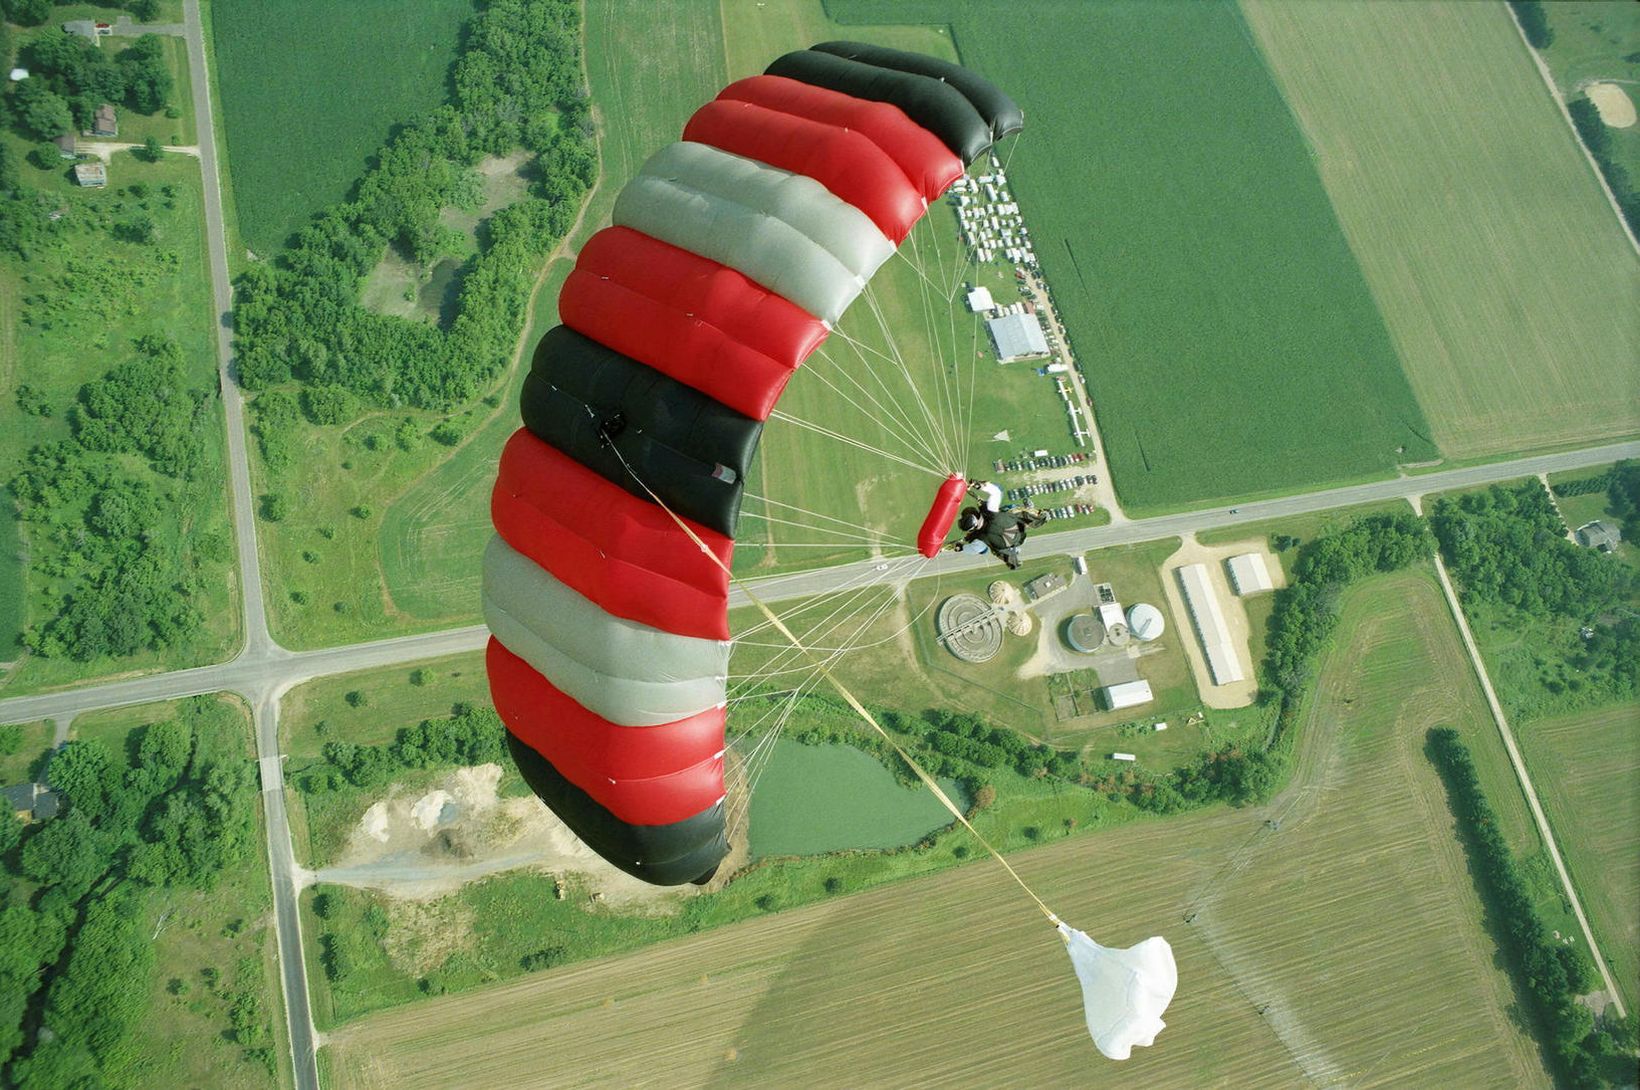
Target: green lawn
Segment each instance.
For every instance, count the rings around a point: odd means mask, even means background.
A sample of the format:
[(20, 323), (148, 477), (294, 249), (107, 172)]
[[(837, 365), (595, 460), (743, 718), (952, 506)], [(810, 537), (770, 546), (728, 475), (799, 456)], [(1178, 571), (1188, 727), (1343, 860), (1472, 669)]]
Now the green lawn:
[(1640, 702), (1631, 701), (1532, 723), (1517, 730), (1519, 743), (1573, 879), (1627, 1005), (1633, 1010), (1640, 973), (1640, 788)]
[(213, 37), (221, 95), (220, 119), (232, 157), (240, 230), (246, 245), (263, 256), (271, 256), (314, 214), (344, 198), (393, 127), (446, 101), (462, 25), (474, 12), (473, 0), (424, 0), (410, 6), (396, 0), (313, 0), (297, 5), (271, 0), (242, 0), (213, 8)]
[[(1543, 6), (1553, 38), (1549, 47), (1541, 52), (1562, 95), (1569, 100), (1580, 96), (1590, 82), (1615, 82), (1634, 100), (1640, 97), (1640, 5), (1610, 2), (1606, 0), (1558, 0)], [(1614, 159), (1632, 179), (1640, 178), (1640, 125), (1609, 129)]]
[(1348, 241), (1355, 252), (1442, 454), (1458, 460), (1605, 441), (1640, 432), (1634, 363), (1640, 339), (1640, 263), (1502, 4), (1457, 2), (1320, 4), (1248, 0), (1244, 5), (1255, 39), (1298, 119)]
[(0, 732), (17, 731), (17, 744), (10, 753), (0, 750), (0, 787), (22, 782), (43, 780), (45, 757), (49, 753), (54, 733), (53, 725), (49, 720), (1, 727)]
[[(63, 214), (25, 268), (0, 261), (0, 481), (9, 481), (22, 467), (31, 447), (70, 438), (69, 412), (83, 386), (134, 356), (133, 340), (154, 333), (174, 339), (180, 346), (188, 386), (207, 393), (207, 410), (214, 408), (217, 383), (198, 162), (176, 154), (151, 165), (121, 152), (112, 158), (108, 188), (84, 191), (71, 186), (65, 164), (48, 172), (24, 164), (24, 184), (55, 197)], [(167, 516), (153, 540), (179, 578), (196, 571), (202, 589), (196, 601), (205, 622), (167, 649), (85, 662), (29, 655), (14, 642), (16, 629), (42, 625), (57, 615), (74, 582), (58, 573), (65, 568), (77, 578), (78, 564), (63, 561), (64, 549), (48, 540), (30, 540), (39, 529), (13, 521), (10, 494), (0, 504), (0, 661), (20, 660), (0, 681), (0, 691), (8, 695), (127, 671), (188, 666), (224, 659), (237, 641), (238, 617), (229, 530), (220, 410), (205, 412), (201, 426), (201, 462), (193, 480), (177, 480), (155, 473), (141, 457), (120, 457), (120, 470), (156, 486)], [(115, 226), (138, 220), (153, 222), (153, 242), (142, 244), (114, 238)], [(18, 402), (17, 390), (26, 383), (51, 415), (29, 415)], [(8, 133), (0, 138), (21, 152), (28, 146)], [(20, 576), (19, 549), (30, 567)]]
[(1004, 156), (1056, 303), (1090, 382), (1123, 507), (1143, 513), (1201, 502), (1381, 475), (1397, 464), (1433, 458), (1435, 449), (1365, 282), (1320, 183), (1306, 144), (1232, 4), (1033, 4), (1031, 19), (1012, 18), (1013, 6), (993, 0), (926, 0), (916, 4), (837, 0), (827, 10), (844, 22), (909, 21), (949, 24), (963, 63), (982, 72), (1020, 101), (1031, 124)]

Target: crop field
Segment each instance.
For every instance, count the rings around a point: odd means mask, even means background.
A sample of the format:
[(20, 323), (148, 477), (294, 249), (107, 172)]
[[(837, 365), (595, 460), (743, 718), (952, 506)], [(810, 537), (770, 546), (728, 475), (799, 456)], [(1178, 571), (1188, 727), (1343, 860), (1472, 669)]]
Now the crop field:
[[(109, 188), (89, 191), (73, 187), (64, 168), (44, 171), (22, 162), (23, 185), (57, 200), (65, 214), (57, 223), (54, 243), (36, 248), (22, 273), (13, 264), (0, 270), (0, 481), (8, 482), (22, 469), (32, 447), (72, 438), (71, 412), (82, 387), (136, 356), (135, 340), (157, 334), (177, 341), (189, 389), (214, 393), (217, 384), (198, 163), (193, 158), (174, 154), (150, 165), (121, 152), (112, 157)], [(181, 482), (152, 471), (144, 457), (128, 458), (120, 467), (161, 495), (165, 522), (156, 528), (155, 553), (180, 574), (190, 565), (201, 573), (203, 625), (166, 650), (84, 662), (32, 655), (16, 642), (21, 631), (57, 616), (81, 566), (64, 558), (70, 549), (30, 538), (30, 525), (17, 521), (11, 492), (0, 498), (0, 663), (18, 663), (9, 673), (0, 668), (0, 692), (7, 696), (120, 672), (200, 664), (226, 658), (237, 636), (238, 616), (229, 532), (221, 411), (202, 413), (201, 461), (195, 479)], [(117, 224), (140, 218), (153, 223), (152, 241), (145, 245), (116, 238)], [(43, 414), (26, 412), (18, 395), (22, 385), (32, 389)], [(28, 146), (7, 132), (3, 138), (20, 161)], [(225, 552), (204, 549), (205, 541), (220, 542)]]
[(232, 163), (240, 232), (246, 246), (265, 257), (276, 254), (311, 215), (344, 198), (392, 127), (446, 100), (461, 24), (474, 13), (473, 0), (423, 0), (407, 5), (397, 0), (308, 0), (296, 5), (278, 0), (241, 0), (214, 8), (214, 43), (224, 128)]
[(1636, 982), (1640, 980), (1640, 789), (1640, 702), (1631, 701), (1522, 726), (1517, 732), (1518, 741), (1573, 878), (1627, 1005), (1632, 1009), (1637, 1001)]
[[(1488, 937), (1439, 784), (1422, 752), (1424, 730), (1441, 723), (1457, 724), (1477, 750), (1500, 749), (1473, 684), (1452, 685), (1464, 656), (1432, 580), (1421, 574), (1374, 579), (1348, 592), (1338, 647), (1323, 663), (1322, 701), (1307, 716), (1295, 782), (1267, 808), (1215, 811), (1077, 837), (1011, 858), (1054, 911), (1101, 940), (1122, 946), (1159, 931), (1174, 945), (1182, 983), (1157, 1044), (1121, 1066), (1100, 1061), (1084, 1034), (1077, 986), (1057, 942), (1000, 870), (984, 862), (659, 945), (639, 953), (566, 967), (456, 997), (425, 1001), (356, 1021), (326, 1036), (338, 1087), (637, 1084), (662, 1072), (669, 1085), (1003, 1084), (1027, 1066), (1041, 1085), (1288, 1086), (1307, 1081), (1365, 1086), (1547, 1084), (1535, 1047), (1512, 1020), (1513, 995)], [(1520, 803), (1505, 798), (1499, 812), (1529, 832)]]
[(1313, 149), (1323, 180), (1443, 454), (1457, 460), (1611, 439), (1640, 431), (1634, 364), (1640, 324), (1633, 302), (1640, 289), (1640, 264), (1502, 5), (1457, 3), (1317, 5), (1247, 1), (1243, 10)]
[(1142, 514), (1214, 498), (1283, 490), (1383, 474), (1396, 464), (1434, 457), (1433, 446), (1365, 282), (1333, 215), (1302, 138), (1232, 4), (1037, 4), (1029, 21), (1009, 17), (1010, 5), (989, 0), (926, 0), (916, 4), (838, 0), (827, 9), (844, 22), (915, 21), (949, 24), (964, 63), (986, 74), (1022, 103), (1028, 129), (1004, 155), (1046, 276), (1089, 380), (1123, 505)]

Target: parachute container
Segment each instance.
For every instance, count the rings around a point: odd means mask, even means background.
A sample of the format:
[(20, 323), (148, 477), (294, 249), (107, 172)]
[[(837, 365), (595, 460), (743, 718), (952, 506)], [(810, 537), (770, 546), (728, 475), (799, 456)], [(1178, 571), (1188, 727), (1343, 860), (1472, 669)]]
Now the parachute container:
[[(521, 399), (522, 424), (503, 452), (490, 507), (497, 536), (483, 559), (483, 611), (492, 636), (486, 660), (492, 696), (520, 771), (537, 794), (585, 843), (618, 868), (657, 885), (707, 881), (727, 851), (723, 784), (728, 628), (728, 574), (744, 487), (764, 426), (787, 383), (934, 201), (999, 139), (1023, 127), (1019, 107), (981, 77), (947, 61), (875, 46), (830, 41), (777, 58), (763, 74), (734, 82), (693, 115), (679, 141), (658, 149), (616, 197), (610, 224), (586, 242), (558, 298), (562, 323), (538, 342)], [(942, 485), (918, 545), (932, 557), (956, 513), (964, 482), (955, 476)]]
[(1165, 1024), (1161, 1016), (1169, 1004), (1177, 987), (1177, 969), (1169, 943), (1157, 936), (1125, 949), (1106, 948), (1084, 933), (1061, 923), (1057, 924), (1083, 991), (1087, 1028), (1098, 1050), (1109, 1059), (1128, 1060), (1133, 1046), (1150, 1046)]
[(966, 481), (961, 475), (953, 474), (942, 483), (936, 494), (918, 535), (918, 549), (924, 557), (932, 558), (937, 555), (957, 516), (966, 488)]

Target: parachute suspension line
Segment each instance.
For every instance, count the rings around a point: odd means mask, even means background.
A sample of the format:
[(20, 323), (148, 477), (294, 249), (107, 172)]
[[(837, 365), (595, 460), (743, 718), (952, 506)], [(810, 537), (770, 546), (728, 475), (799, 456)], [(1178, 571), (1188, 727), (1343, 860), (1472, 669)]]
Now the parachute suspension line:
[(1029, 886), (1000, 852), (975, 828), (962, 811), (933, 778), (886, 730), (829, 668), (829, 659), (819, 658), (791, 630), (717, 555), (684, 520), (665, 503), (632, 468), (618, 448), (612, 444), (611, 448), (628, 473), (691, 540), (697, 548), (746, 594), (747, 598), (771, 624), (799, 650), (818, 660), (815, 668), (837, 691), (855, 712), (891, 746), (918, 778), (953, 816), (1009, 874), (1053, 926), (1059, 926), (1059, 918)]
[(925, 439), (916, 435), (908, 422), (894, 419), (888, 415), (889, 410), (856, 380), (841, 369), (838, 364), (822, 353), (815, 353), (837, 368), (841, 375), (856, 386), (880, 411), (876, 413), (862, 405), (818, 370), (810, 366), (809, 373), (851, 405), (859, 409), (886, 431), (933, 461), (938, 461)]
[[(962, 472), (964, 467), (955, 463), (955, 449), (950, 442), (950, 434), (954, 429), (956, 411), (946, 367), (936, 331), (936, 322), (928, 291), (931, 282), (927, 276), (919, 278), (919, 290), (921, 297), (921, 315), (930, 358), (928, 362), (937, 375), (941, 406), (945, 416), (946, 446), (952, 460), (949, 464), (953, 471)], [(910, 236), (913, 252), (920, 265), (922, 259), (918, 232), (912, 230)]]
[[(913, 401), (923, 420), (915, 428), (922, 436), (934, 462), (942, 462), (946, 457), (942, 450), (939, 435), (940, 430), (928, 408), (917, 385), (912, 379), (894, 344), (892, 331), (878, 318), (885, 338), (895, 355), (889, 355), (856, 339), (840, 326), (834, 331), (854, 350), (873, 377), (887, 392), (889, 388), (878, 371), (865, 357), (868, 352), (898, 370), (904, 379)], [(863, 293), (870, 305), (875, 306), (869, 284)], [(898, 396), (890, 394), (898, 405)]]
[(946, 471), (933, 466), (913, 461), (841, 433), (776, 409), (770, 416), (829, 437), (917, 470), (942, 478), (948, 475)]
[[(818, 533), (829, 533), (852, 541), (874, 546), (884, 544), (895, 544), (892, 540), (867, 533), (854, 533), (826, 526), (818, 526), (757, 512), (743, 511), (743, 517), (757, 519), (770, 523), (798, 527)], [(832, 548), (841, 548), (845, 543), (841, 541), (820, 542)], [(788, 543), (782, 542), (778, 547), (784, 547)]]
[(964, 431), (967, 441), (964, 452), (966, 457), (972, 457), (972, 450), (976, 437), (974, 431), (974, 413), (976, 401), (975, 384), (977, 376), (979, 352), (978, 343), (979, 320), (976, 314), (972, 323), (972, 341), (969, 356), (969, 397), (968, 414)]
[(843, 519), (828, 515), (769, 497), (746, 492), (746, 497), (762, 503), (778, 507), (829, 522), (834, 522), (847, 527), (852, 531), (865, 533), (888, 542), (898, 543), (898, 539), (885, 534), (881, 534)]
[(868, 284), (862, 295), (866, 301), (904, 378), (916, 398), (917, 403), (935, 436), (943, 448), (942, 453), (948, 468), (952, 468), (954, 454), (945, 443), (945, 437), (920, 389), (912, 378), (910, 369), (903, 357), (872, 286)]

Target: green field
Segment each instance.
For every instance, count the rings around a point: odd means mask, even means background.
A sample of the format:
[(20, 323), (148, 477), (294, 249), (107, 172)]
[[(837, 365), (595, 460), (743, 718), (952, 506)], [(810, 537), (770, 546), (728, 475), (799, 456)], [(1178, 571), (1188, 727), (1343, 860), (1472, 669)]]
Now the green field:
[(1256, 39), (1311, 144), (1318, 168), (1443, 454), (1457, 460), (1608, 440), (1640, 431), (1634, 360), (1640, 340), (1640, 264), (1501, 3), (1295, 4), (1249, 0), (1243, 5)]
[(1523, 726), (1517, 732), (1519, 743), (1573, 879), (1628, 1008), (1634, 1009), (1640, 977), (1640, 789), (1640, 702), (1632, 701)]
[[(73, 187), (65, 165), (48, 172), (24, 164), (23, 184), (57, 198), (63, 213), (22, 270), (12, 261), (0, 263), (0, 481), (8, 482), (20, 471), (32, 447), (72, 438), (70, 412), (83, 386), (134, 357), (134, 339), (161, 334), (179, 344), (188, 387), (208, 394), (201, 418), (200, 461), (195, 478), (183, 481), (153, 472), (145, 457), (89, 454), (92, 464), (116, 463), (121, 471), (155, 486), (166, 516), (151, 541), (178, 578), (197, 572), (201, 588), (195, 600), (205, 623), (167, 649), (85, 662), (32, 655), (16, 644), (16, 632), (56, 618), (83, 565), (69, 558), (73, 550), (50, 540), (30, 540), (40, 527), (17, 523), (9, 491), (0, 501), (0, 661), (18, 664), (0, 677), (0, 692), (9, 695), (121, 672), (192, 665), (225, 659), (237, 639), (238, 615), (228, 521), (222, 419), (214, 397), (217, 383), (198, 162), (176, 154), (151, 165), (123, 152), (112, 156), (107, 189), (84, 190)], [(151, 221), (152, 241), (146, 245), (114, 237), (121, 224)], [(30, 415), (18, 401), (22, 385), (31, 387), (50, 416)], [(9, 133), (2, 137), (15, 152), (28, 147)], [(79, 518), (79, 508), (52, 513), (66, 521)]]
[(1434, 457), (1425, 424), (1300, 134), (1232, 4), (1036, 4), (1031, 19), (1010, 18), (1011, 5), (983, 0), (928, 0), (916, 4), (837, 0), (828, 9), (845, 22), (906, 21), (949, 23), (963, 61), (998, 83), (1021, 103), (1031, 124), (1012, 150), (1009, 177), (1025, 210), (1043, 269), (1091, 384), (1122, 505), (1142, 513), (1217, 498), (1304, 487), (1386, 473), (1395, 464)]
[(213, 7), (213, 38), (221, 96), (221, 122), (232, 159), (239, 228), (246, 245), (264, 257), (273, 255), (314, 214), (345, 198), (393, 127), (445, 101), (462, 23), (474, 13), (473, 0), (424, 0), (408, 5), (396, 0), (313, 0), (297, 5), (271, 0), (241, 0)]
[[(664, 1067), (669, 1086), (1009, 1084), (1025, 1069), (1040, 1086), (1546, 1085), (1549, 1078), (1512, 1012), (1515, 1000), (1487, 933), (1438, 780), (1422, 753), (1424, 729), (1441, 722), (1458, 726), (1482, 762), (1505, 763), (1476, 687), (1460, 682), (1463, 651), (1431, 577), (1411, 574), (1369, 580), (1347, 593), (1337, 649), (1324, 659), (1320, 692), (1335, 694), (1306, 715), (1295, 782), (1266, 809), (1219, 810), (1068, 839), (1011, 857), (1025, 878), (1060, 915), (1104, 941), (1123, 946), (1160, 931), (1174, 946), (1182, 982), (1156, 1046), (1117, 1066), (1100, 1060), (1084, 1034), (1078, 988), (1057, 943), (1005, 875), (987, 862), (608, 958), (371, 1016), (326, 1035), (337, 1086), (409, 1089), (463, 1081), (537, 1085), (565, 1081), (557, 1059), (573, 1048), (577, 1081), (632, 1085)], [(1509, 826), (1531, 832), (1518, 796), (1503, 795), (1498, 810)]]

